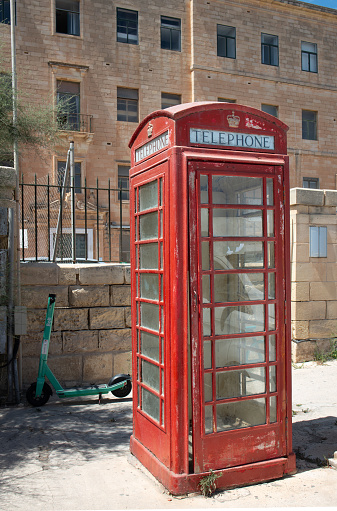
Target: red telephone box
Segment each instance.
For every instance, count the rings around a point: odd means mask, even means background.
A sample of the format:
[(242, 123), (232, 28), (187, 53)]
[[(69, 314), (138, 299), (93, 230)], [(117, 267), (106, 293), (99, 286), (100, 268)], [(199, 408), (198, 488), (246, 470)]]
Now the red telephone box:
[(181, 105), (152, 113), (142, 121), (131, 139), (132, 165), (130, 172), (130, 199), (134, 412), (134, 426), (130, 450), (174, 495), (197, 491), (200, 480), (212, 470), (218, 475), (217, 488), (225, 488), (274, 479), (295, 471), (295, 457), (292, 451), (291, 423), (290, 286), (288, 195), (288, 158), (286, 154), (286, 125), (270, 115), (249, 107), (224, 103), (205, 102)]

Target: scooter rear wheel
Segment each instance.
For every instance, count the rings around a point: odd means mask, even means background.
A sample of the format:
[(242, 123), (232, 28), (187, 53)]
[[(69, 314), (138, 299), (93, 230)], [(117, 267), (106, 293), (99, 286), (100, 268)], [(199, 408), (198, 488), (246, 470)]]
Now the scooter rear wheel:
[(127, 380), (127, 382), (125, 386), (112, 391), (110, 392), (115, 396), (121, 398), (125, 397), (131, 392), (132, 386), (130, 378), (130, 376), (121, 374), (111, 378), (108, 384), (108, 386), (109, 386), (122, 382), (123, 380)]
[(37, 407), (42, 406), (47, 403), (47, 402), (52, 394), (52, 390), (50, 386), (46, 383), (44, 383), (42, 391), (40, 396), (39, 397), (35, 397), (36, 387), (37, 383), (35, 381), (28, 389), (26, 393), (26, 396), (27, 400), (32, 406)]

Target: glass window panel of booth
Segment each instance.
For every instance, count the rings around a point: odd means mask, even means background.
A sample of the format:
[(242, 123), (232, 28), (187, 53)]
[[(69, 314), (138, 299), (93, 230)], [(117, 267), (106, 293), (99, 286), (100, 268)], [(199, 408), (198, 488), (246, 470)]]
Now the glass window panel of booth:
[(137, 379), (138, 390), (136, 394), (138, 398), (138, 409), (149, 416), (163, 427), (164, 423), (164, 331), (163, 252), (163, 243), (164, 209), (162, 204), (163, 184), (163, 178), (161, 177), (138, 186), (135, 191), (135, 227), (140, 231), (135, 235), (136, 255), (139, 259), (136, 263), (137, 328), (137, 338), (138, 342), (137, 359), (138, 374)]
[(277, 399), (270, 399), (269, 393), (276, 393), (277, 351), (276, 342), (277, 336), (276, 305), (275, 238), (277, 231), (275, 227), (275, 177), (257, 177), (229, 176), (210, 173), (200, 176), (200, 190), (199, 224), (202, 238), (200, 243), (201, 299), (203, 304), (202, 315), (203, 355), (204, 426), (206, 434), (275, 422), (277, 418), (276, 407)]

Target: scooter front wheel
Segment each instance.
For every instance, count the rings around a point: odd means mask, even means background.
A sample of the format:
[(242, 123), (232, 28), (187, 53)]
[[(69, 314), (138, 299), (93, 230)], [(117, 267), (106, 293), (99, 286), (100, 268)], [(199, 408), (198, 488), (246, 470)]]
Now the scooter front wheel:
[(132, 387), (131, 381), (130, 380), (130, 376), (128, 375), (121, 374), (111, 378), (108, 384), (108, 386), (110, 386), (121, 382), (124, 380), (128, 381), (127, 382), (125, 386), (111, 391), (112, 394), (117, 397), (122, 398), (126, 397), (131, 391)]
[(52, 390), (50, 386), (46, 383), (44, 383), (42, 391), (40, 396), (39, 397), (35, 397), (37, 383), (35, 381), (28, 389), (26, 393), (26, 396), (27, 400), (32, 406), (37, 407), (42, 406), (47, 403), (47, 402), (52, 394)]

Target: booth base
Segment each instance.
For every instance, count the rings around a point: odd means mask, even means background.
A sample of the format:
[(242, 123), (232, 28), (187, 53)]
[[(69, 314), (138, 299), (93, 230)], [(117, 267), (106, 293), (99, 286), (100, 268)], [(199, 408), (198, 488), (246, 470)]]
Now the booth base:
[[(264, 482), (269, 480), (278, 479), (286, 475), (291, 475), (296, 473), (296, 458), (293, 452), (287, 457), (283, 457), (245, 465), (216, 470), (212, 472), (219, 476), (216, 480), (216, 486), (218, 490), (226, 489)], [(165, 466), (133, 436), (131, 436), (130, 443), (130, 450), (138, 459), (165, 487), (172, 495), (180, 495), (191, 493), (200, 492), (200, 480), (207, 475), (211, 472), (186, 474), (187, 473), (177, 474), (171, 471)]]

